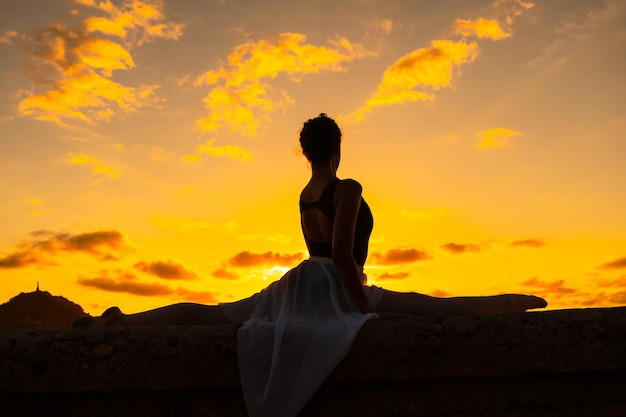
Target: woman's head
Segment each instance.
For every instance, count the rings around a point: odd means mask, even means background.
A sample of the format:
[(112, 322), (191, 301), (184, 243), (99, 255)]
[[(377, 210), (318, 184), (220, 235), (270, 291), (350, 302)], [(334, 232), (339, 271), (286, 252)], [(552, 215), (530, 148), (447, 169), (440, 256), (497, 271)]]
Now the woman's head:
[(313, 165), (326, 162), (334, 155), (339, 155), (341, 139), (341, 131), (333, 119), (328, 117), (326, 114), (322, 113), (317, 117), (306, 121), (300, 133), (300, 142), (304, 154), (311, 163)]

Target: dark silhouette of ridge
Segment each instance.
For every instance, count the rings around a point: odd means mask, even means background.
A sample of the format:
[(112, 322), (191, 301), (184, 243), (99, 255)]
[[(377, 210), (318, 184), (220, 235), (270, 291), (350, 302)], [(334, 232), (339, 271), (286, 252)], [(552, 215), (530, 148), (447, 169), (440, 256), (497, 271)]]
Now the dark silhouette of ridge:
[(68, 300), (61, 296), (54, 296), (46, 291), (40, 291), (38, 287), (35, 292), (25, 293), (21, 293), (0, 306), (0, 329), (54, 329), (71, 328), (73, 320), (86, 315), (81, 306)]

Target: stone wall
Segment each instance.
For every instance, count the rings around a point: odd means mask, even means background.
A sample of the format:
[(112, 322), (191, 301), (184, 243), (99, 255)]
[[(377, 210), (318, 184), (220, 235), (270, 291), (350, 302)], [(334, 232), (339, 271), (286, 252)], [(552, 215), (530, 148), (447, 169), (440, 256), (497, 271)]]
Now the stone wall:
[[(550, 416), (626, 417), (626, 307), (607, 309), (566, 310), (478, 317), (460, 316), (403, 319), (398, 321), (369, 321), (359, 334), (350, 353), (301, 413), (302, 417), (321, 416), (449, 416)], [(5, 417), (20, 416), (134, 416), (233, 417), (246, 415), (239, 383), (236, 349), (236, 329), (232, 327), (191, 326), (187, 327), (122, 328), (100, 330), (18, 331), (0, 332), (0, 415)]]

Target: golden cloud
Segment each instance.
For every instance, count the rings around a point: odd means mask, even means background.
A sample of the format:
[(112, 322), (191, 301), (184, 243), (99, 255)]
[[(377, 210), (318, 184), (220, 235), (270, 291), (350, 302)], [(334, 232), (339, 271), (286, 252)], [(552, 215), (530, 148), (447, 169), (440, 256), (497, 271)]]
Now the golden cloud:
[(482, 131), (481, 131), (476, 134), (478, 140), (474, 146), (478, 149), (490, 149), (504, 147), (509, 145), (509, 138), (520, 136), (520, 132), (514, 130), (503, 128), (494, 128)]
[(463, 244), (455, 243), (451, 242), (440, 246), (446, 250), (453, 254), (459, 254), (469, 252), (480, 252), (481, 249), (479, 245), (473, 244)]
[[(76, 28), (55, 24), (30, 34), (26, 37), (29, 53), (25, 68), (26, 74), (33, 80), (34, 88), (27, 92), (28, 96), (20, 102), (19, 109), (22, 114), (61, 124), (66, 120), (78, 120), (88, 123), (94, 123), (99, 120), (108, 120), (115, 113), (114, 108), (123, 111), (131, 111), (156, 101), (154, 93), (157, 86), (128, 87), (115, 82), (110, 79), (114, 71), (132, 69), (135, 65), (128, 48), (156, 38), (177, 39), (182, 32), (182, 25), (165, 22), (160, 10), (162, 2), (125, 1), (118, 7), (109, 2), (97, 2), (90, 0), (76, 0), (81, 4), (95, 9), (106, 16), (88, 17)], [(118, 37), (118, 42), (110, 38)]]
[(270, 251), (262, 253), (253, 253), (249, 251), (242, 251), (228, 260), (230, 264), (237, 267), (247, 267), (271, 264), (277, 264), (283, 266), (291, 266), (295, 263), (302, 260), (303, 256), (302, 253), (288, 254), (283, 254)]
[(95, 174), (102, 174), (107, 177), (112, 178), (119, 178), (122, 174), (118, 171), (108, 166), (102, 162), (90, 156), (80, 153), (82, 154), (75, 155), (70, 153), (68, 156), (69, 158), (69, 163), (72, 165), (83, 165), (92, 166), (92, 172)]
[(212, 132), (225, 128), (248, 135), (255, 135), (262, 120), (267, 118), (276, 107), (288, 105), (294, 101), (283, 92), (277, 96), (271, 96), (267, 93), (272, 89), (266, 80), (285, 74), (295, 81), (299, 81), (298, 77), (302, 74), (314, 74), (323, 71), (343, 71), (345, 63), (370, 54), (361, 47), (351, 43), (345, 38), (330, 42), (330, 47), (317, 46), (305, 43), (306, 36), (296, 33), (281, 33), (256, 42), (248, 42), (235, 47), (228, 57), (228, 65), (216, 71), (209, 71), (199, 77), (195, 82), (195, 86), (219, 84), (212, 88), (204, 100), (208, 115), (196, 122), (201, 131)]
[(195, 154), (183, 156), (181, 160), (185, 162), (201, 162), (202, 160), (201, 154), (207, 154), (213, 157), (220, 157), (225, 156), (236, 160), (247, 161), (252, 157), (252, 153), (239, 146), (233, 145), (214, 146), (215, 139), (207, 141), (205, 144), (199, 146)]
[(432, 257), (423, 251), (415, 249), (391, 249), (384, 253), (373, 253), (372, 257), (376, 260), (378, 264), (390, 265), (399, 264), (403, 264), (432, 259)]
[(147, 262), (143, 261), (136, 263), (133, 267), (138, 270), (167, 280), (173, 279), (174, 280), (191, 280), (198, 279), (198, 275), (193, 272), (188, 270), (182, 265), (171, 260), (166, 260), (164, 261), (159, 261)]
[(510, 31), (503, 30), (497, 20), (491, 19), (478, 18), (478, 19), (474, 21), (459, 19), (457, 19), (453, 26), (453, 30), (455, 34), (458, 34), (464, 37), (475, 36), (481, 39), (488, 38), (494, 40), (498, 40), (510, 37), (512, 35)]
[(139, 45), (157, 38), (176, 40), (182, 35), (184, 25), (165, 21), (165, 17), (161, 11), (163, 7), (163, 1), (144, 2), (140, 1), (126, 1), (118, 8), (109, 1), (97, 3), (93, 0), (76, 0), (86, 6), (94, 7), (105, 13), (109, 17), (93, 17), (86, 19), (83, 23), (88, 32), (98, 32), (108, 35), (112, 35), (124, 39), (133, 38), (135, 44)]
[(114, 230), (105, 230), (75, 234), (46, 231), (32, 232), (32, 238), (17, 244), (14, 252), (0, 258), (0, 269), (20, 268), (32, 265), (54, 265), (49, 255), (56, 255), (60, 253), (71, 253), (80, 252), (96, 256), (103, 260), (115, 259), (115, 253), (128, 251), (128, 247), (125, 237), (121, 232)]
[(431, 101), (435, 99), (434, 91), (451, 86), (455, 69), (476, 59), (478, 52), (478, 47), (477, 43), (462, 41), (436, 40), (431, 42), (431, 47), (417, 49), (402, 57), (386, 70), (376, 92), (366, 101), (365, 105), (347, 117), (347, 121), (360, 121), (364, 119), (366, 114), (376, 107), (397, 104), (405, 102)]

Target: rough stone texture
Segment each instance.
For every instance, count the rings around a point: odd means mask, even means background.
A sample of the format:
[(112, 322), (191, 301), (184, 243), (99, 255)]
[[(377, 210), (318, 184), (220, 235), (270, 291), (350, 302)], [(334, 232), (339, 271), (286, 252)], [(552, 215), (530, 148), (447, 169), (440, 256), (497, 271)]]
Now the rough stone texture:
[[(626, 417), (626, 307), (606, 309), (566, 310), (480, 317), (456, 316), (433, 318), (410, 318), (397, 321), (370, 321), (360, 332), (349, 355), (307, 405), (301, 416), (420, 416), (559, 417), (563, 416)], [(215, 416), (246, 416), (239, 381), (236, 350), (236, 328), (230, 327), (188, 327), (121, 328), (100, 330), (22, 331), (0, 332), (0, 415), (5, 416)]]

